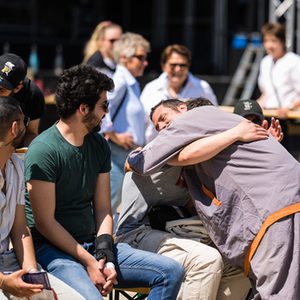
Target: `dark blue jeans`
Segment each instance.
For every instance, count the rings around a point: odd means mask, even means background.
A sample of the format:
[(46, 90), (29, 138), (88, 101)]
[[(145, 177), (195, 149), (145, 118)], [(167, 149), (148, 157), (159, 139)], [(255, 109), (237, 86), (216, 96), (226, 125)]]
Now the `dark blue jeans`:
[[(124, 243), (119, 243), (115, 245), (115, 251), (117, 259), (116, 269), (118, 274), (117, 278), (118, 282), (118, 287), (126, 288), (139, 287), (151, 287), (151, 291), (148, 297), (149, 300), (170, 299), (175, 299), (180, 288), (183, 275), (183, 270), (182, 266), (170, 258), (153, 253), (135, 249)], [(90, 279), (84, 266), (70, 256), (49, 244), (45, 244), (36, 250), (37, 260), (43, 268), (72, 287), (88, 300), (92, 300), (103, 299), (100, 293)], [(92, 243), (81, 245), (91, 253), (95, 252)]]

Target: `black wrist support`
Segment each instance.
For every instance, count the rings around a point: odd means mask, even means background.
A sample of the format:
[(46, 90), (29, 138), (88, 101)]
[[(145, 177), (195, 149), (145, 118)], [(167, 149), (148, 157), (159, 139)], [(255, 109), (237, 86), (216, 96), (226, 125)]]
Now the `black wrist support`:
[(100, 236), (96, 237), (95, 242), (96, 258), (98, 261), (103, 258), (105, 257), (106, 258), (106, 262), (111, 262), (115, 264), (114, 247), (114, 241), (111, 235), (107, 234), (101, 234)]

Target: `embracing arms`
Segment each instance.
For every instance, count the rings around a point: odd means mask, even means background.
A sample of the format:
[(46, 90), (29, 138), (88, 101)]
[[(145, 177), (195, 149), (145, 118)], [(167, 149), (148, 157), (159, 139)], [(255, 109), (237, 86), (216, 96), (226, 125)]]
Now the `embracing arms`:
[(202, 162), (207, 160), (213, 157), (236, 141), (249, 142), (261, 139), (267, 139), (269, 134), (267, 130), (266, 130), (260, 126), (253, 123), (251, 121), (245, 120), (240, 123), (236, 126), (221, 133), (217, 134), (207, 137), (199, 139), (191, 143), (185, 147), (175, 156), (171, 158), (167, 163), (174, 166), (182, 166), (194, 164)]

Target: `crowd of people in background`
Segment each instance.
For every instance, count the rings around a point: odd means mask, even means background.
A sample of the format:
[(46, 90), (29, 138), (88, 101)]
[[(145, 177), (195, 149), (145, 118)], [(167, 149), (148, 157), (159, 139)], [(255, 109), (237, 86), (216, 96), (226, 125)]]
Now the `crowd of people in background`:
[[(266, 23), (261, 30), (266, 54), (261, 63), (258, 84), (262, 95), (257, 100), (245, 99), (237, 103), (232, 114), (222, 111), (213, 89), (206, 81), (191, 73), (192, 53), (186, 46), (178, 44), (167, 45), (161, 54), (160, 62), (162, 73), (141, 89), (137, 78), (143, 76), (151, 49), (149, 41), (139, 34), (132, 32), (124, 32), (121, 26), (110, 21), (103, 21), (97, 25), (85, 47), (83, 62), (64, 70), (57, 82), (55, 100), (59, 120), (45, 131), (39, 134), (39, 123), (45, 112), (45, 100), (42, 92), (34, 82), (26, 77), (27, 65), (20, 56), (9, 52), (0, 56), (0, 206), (2, 218), (0, 225), (0, 299), (25, 298), (44, 292), (45, 299), (102, 299), (115, 288), (150, 287), (148, 299), (208, 300), (267, 299), (300, 299), (300, 220), (300, 165), (286, 149), (288, 134), (286, 122), (287, 112), (300, 108), (300, 57), (286, 50), (285, 27), (280, 24)], [(45, 270), (53, 289), (46, 295), (44, 285), (25, 282), (24, 275), (37, 273)], [(263, 108), (276, 109), (276, 115), (269, 119), (264, 117)], [(26, 148), (26, 154), (23, 160), (15, 154), (17, 148)]]

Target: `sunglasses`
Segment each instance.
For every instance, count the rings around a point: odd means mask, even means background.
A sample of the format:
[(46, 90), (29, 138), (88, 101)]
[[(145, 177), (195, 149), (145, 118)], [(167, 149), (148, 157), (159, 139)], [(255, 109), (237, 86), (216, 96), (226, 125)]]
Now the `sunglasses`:
[(102, 108), (104, 112), (107, 112), (109, 107), (109, 103), (107, 100), (102, 103)]
[[(30, 118), (26, 116), (24, 116), (24, 120), (23, 120), (25, 128), (26, 126), (27, 128), (30, 122)], [(15, 119), (17, 120), (13, 120), (15, 121), (19, 121), (22, 119)]]
[(182, 64), (176, 63), (171, 63), (169, 64), (171, 68), (175, 69), (176, 67), (180, 67), (181, 69), (186, 68), (189, 66), (187, 64), (183, 64), (182, 62)]
[(134, 57), (141, 61), (142, 62), (147, 61), (147, 56), (145, 55), (134, 55), (131, 57)]
[(25, 127), (29, 127), (28, 126), (30, 122), (30, 118), (28, 116), (24, 116), (24, 123)]

